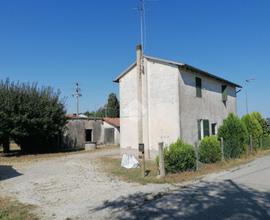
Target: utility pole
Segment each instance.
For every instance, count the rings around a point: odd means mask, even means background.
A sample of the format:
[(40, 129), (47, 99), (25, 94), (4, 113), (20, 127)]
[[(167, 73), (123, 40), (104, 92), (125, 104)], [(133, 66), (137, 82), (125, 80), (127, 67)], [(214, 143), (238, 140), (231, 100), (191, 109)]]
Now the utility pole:
[(79, 84), (77, 81), (75, 91), (73, 95), (74, 98), (75, 96), (76, 100), (76, 113), (78, 117), (79, 115), (79, 97), (81, 97), (82, 96), (81, 91), (80, 87), (79, 89)]

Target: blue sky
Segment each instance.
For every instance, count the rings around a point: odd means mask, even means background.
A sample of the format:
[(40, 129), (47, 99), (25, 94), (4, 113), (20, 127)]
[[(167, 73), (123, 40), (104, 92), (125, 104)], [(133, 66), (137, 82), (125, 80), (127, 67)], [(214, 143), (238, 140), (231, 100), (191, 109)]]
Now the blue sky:
[[(110, 92), (118, 92), (118, 86), (111, 81), (135, 59), (135, 47), (140, 40), (138, 13), (133, 9), (138, 5), (138, 0), (19, 0), (0, 0), (0, 78), (8, 77), (12, 80), (18, 80), (23, 82), (34, 81), (42, 85), (49, 85), (62, 90), (62, 96), (66, 98), (66, 105), (69, 112), (75, 112), (75, 101), (72, 97), (75, 82), (79, 82), (82, 90), (81, 111), (96, 109), (106, 102), (107, 96)], [(146, 0), (146, 29), (147, 33), (145, 53), (153, 56), (185, 62), (240, 84), (249, 78), (257, 78), (247, 86), (250, 111), (260, 111), (266, 116), (270, 117), (270, 103), (269, 99), (270, 89), (270, 0), (264, 0)], [(245, 114), (245, 99), (244, 92), (239, 92), (238, 97), (238, 111), (240, 115)]]

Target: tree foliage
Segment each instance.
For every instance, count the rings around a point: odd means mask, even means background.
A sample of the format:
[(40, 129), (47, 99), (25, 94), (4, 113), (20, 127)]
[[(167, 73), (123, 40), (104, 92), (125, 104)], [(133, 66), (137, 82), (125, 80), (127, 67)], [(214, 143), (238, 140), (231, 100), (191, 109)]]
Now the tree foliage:
[(54, 92), (52, 88), (46, 87), (39, 88), (37, 84), (21, 83), (15, 83), (8, 80), (4, 81), (0, 81), (0, 116), (1, 120), (0, 127), (0, 138), (3, 143), (12, 139), (20, 146), (22, 151), (27, 152), (38, 152), (51, 150), (52, 148), (56, 147), (57, 141), (66, 123), (65, 110), (63, 102), (60, 99), (60, 92)]
[(218, 134), (218, 138), (223, 138), (224, 140), (224, 156), (226, 159), (233, 158), (238, 158), (246, 149), (246, 145), (248, 136), (247, 129), (244, 123), (235, 115), (231, 113), (230, 113), (227, 118), (223, 121), (223, 124), (219, 127)]
[(260, 124), (257, 119), (256, 120), (255, 114), (247, 114), (242, 117), (242, 120), (246, 127), (249, 135), (253, 136), (252, 137), (254, 147), (259, 147), (260, 143), (260, 139), (263, 135), (263, 130)]
[(261, 127), (263, 132), (263, 136), (266, 136), (270, 134), (269, 126), (266, 119), (262, 117), (264, 116), (260, 115), (262, 114), (258, 112), (252, 112), (250, 115), (256, 119), (259, 123)]
[(93, 111), (89, 112), (90, 111), (85, 112), (84, 114), (89, 117), (101, 117), (101, 118), (105, 117), (118, 118), (120, 115), (119, 110), (120, 112), (120, 107), (119, 102), (115, 93), (110, 93), (112, 94), (109, 94), (107, 102), (104, 106), (99, 108), (97, 111)]

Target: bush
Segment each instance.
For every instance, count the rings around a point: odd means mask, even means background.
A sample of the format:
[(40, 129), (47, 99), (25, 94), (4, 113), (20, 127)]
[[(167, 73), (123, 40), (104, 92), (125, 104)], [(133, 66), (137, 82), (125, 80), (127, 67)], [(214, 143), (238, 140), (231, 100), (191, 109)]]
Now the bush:
[(240, 157), (240, 155), (246, 151), (246, 145), (248, 136), (247, 129), (245, 125), (238, 117), (231, 113), (230, 113), (227, 118), (223, 121), (223, 124), (219, 127), (218, 134), (218, 138), (223, 138), (224, 140), (224, 157), (227, 159)]
[(255, 118), (256, 118), (256, 119), (259, 123), (261, 127), (263, 132), (263, 136), (266, 136), (270, 134), (269, 127), (266, 119), (262, 117), (264, 116), (260, 115), (262, 114), (258, 112), (252, 112), (250, 115)]
[(190, 170), (194, 169), (196, 165), (196, 161), (195, 152), (192, 146), (185, 143), (181, 140), (179, 139), (174, 143), (169, 146), (169, 147), (164, 149), (164, 154), (165, 168), (167, 172), (175, 173), (178, 172), (183, 171)]
[(253, 144), (253, 145), (255, 148), (259, 147), (260, 143), (260, 139), (263, 135), (263, 130), (260, 124), (256, 118), (255, 114), (248, 114), (244, 116), (243, 115), (242, 120), (246, 127), (247, 128), (248, 134), (252, 136)]
[(202, 141), (199, 147), (199, 157), (201, 162), (206, 163), (214, 163), (221, 160), (221, 151), (220, 144), (216, 136), (212, 136), (208, 137), (205, 137)]

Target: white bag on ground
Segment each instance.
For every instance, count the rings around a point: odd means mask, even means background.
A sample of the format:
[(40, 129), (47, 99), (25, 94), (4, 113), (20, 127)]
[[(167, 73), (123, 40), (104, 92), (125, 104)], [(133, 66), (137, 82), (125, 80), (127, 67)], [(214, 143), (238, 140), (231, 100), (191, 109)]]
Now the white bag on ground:
[(128, 169), (135, 168), (139, 167), (139, 163), (137, 159), (136, 159), (134, 155), (132, 155), (124, 154), (122, 157), (121, 166)]

